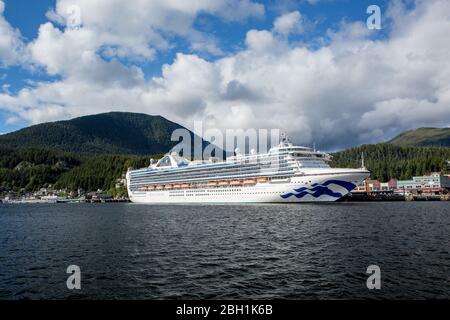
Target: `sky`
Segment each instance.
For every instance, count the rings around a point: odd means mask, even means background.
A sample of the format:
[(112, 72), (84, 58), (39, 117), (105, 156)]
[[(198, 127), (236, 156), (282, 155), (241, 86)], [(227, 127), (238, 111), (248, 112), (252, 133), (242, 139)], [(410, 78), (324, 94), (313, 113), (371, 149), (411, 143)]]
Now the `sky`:
[[(204, 129), (280, 129), (288, 134), (295, 143), (306, 145), (314, 144), (323, 150), (333, 150), (362, 144), (385, 141), (406, 130), (421, 127), (449, 127), (450, 120), (450, 0), (290, 0), (270, 1), (248, 0), (96, 0), (39, 0), (0, 0), (0, 133), (8, 133), (33, 124), (111, 111), (140, 112), (164, 117), (192, 129), (195, 121), (202, 121)], [(371, 5), (379, 6), (381, 14), (381, 29), (369, 29), (366, 22), (370, 15), (366, 9)]]

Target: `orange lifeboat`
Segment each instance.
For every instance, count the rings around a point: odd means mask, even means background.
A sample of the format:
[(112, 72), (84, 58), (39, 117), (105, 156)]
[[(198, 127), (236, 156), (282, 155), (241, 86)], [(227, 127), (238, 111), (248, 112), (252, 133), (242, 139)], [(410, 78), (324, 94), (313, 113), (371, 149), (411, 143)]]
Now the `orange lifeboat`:
[(206, 184), (209, 186), (215, 186), (219, 183), (216, 181), (211, 181)]
[(186, 183), (182, 184), (181, 183), (181, 187), (186, 188), (186, 187), (190, 187), (190, 184)]
[(265, 177), (260, 177), (262, 178), (258, 178), (257, 181), (260, 182), (267, 182), (269, 179)]
[(163, 189), (163, 185), (158, 185), (157, 184), (156, 189), (160, 190)]
[(219, 181), (218, 184), (220, 186), (228, 185), (230, 183), (227, 181)]
[(240, 185), (241, 183), (241, 181), (239, 180), (232, 180), (231, 182), (230, 180), (230, 185)]
[(252, 184), (256, 183), (256, 180), (254, 179), (246, 179), (242, 182), (245, 184)]

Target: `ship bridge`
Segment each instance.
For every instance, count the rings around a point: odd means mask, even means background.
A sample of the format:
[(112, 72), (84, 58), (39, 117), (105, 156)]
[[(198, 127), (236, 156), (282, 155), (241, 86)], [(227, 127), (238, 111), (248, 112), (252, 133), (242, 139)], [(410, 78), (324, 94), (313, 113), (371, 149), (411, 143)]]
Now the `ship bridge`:
[(156, 169), (179, 168), (188, 166), (191, 162), (187, 159), (183, 157), (178, 155), (176, 152), (171, 152), (173, 153), (167, 154), (156, 163), (156, 164), (152, 167)]
[[(287, 137), (283, 137), (279, 145), (270, 149), (268, 154), (276, 154), (288, 156), (290, 158), (297, 160), (300, 166), (305, 165), (305, 160), (308, 161), (308, 164), (313, 164), (314, 167), (318, 165), (321, 166), (328, 167), (327, 162), (331, 161), (332, 156), (327, 153), (319, 151), (314, 150), (311, 148), (303, 146), (295, 146), (289, 141)], [(316, 161), (312, 162), (309, 160), (315, 160), (317, 159), (322, 160), (318, 162)]]

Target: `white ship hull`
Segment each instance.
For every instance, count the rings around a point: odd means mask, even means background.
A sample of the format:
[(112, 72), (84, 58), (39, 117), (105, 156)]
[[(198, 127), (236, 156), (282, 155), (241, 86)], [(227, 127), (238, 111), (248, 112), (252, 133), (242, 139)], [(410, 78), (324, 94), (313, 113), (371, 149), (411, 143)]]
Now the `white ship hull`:
[(131, 201), (135, 203), (154, 204), (199, 203), (289, 203), (312, 202), (332, 202), (336, 201), (344, 196), (352, 190), (361, 182), (369, 176), (369, 171), (361, 169), (330, 169), (316, 170), (300, 175), (296, 175), (287, 179), (276, 181), (259, 182), (253, 185), (219, 186), (200, 188), (173, 189), (169, 190), (135, 191), (128, 190)]

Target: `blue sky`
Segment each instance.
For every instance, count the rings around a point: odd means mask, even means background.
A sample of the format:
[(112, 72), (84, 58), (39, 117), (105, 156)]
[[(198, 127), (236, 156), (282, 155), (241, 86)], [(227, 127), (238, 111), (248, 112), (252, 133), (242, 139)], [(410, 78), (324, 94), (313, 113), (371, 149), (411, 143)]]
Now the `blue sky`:
[[(366, 7), (374, 2), (370, 0), (355, 1), (349, 0), (341, 0), (333, 1), (329, 0), (311, 4), (306, 1), (257, 1), (264, 5), (266, 12), (263, 18), (250, 19), (246, 21), (234, 23), (227, 22), (210, 14), (201, 14), (196, 18), (195, 23), (199, 30), (217, 37), (221, 47), (224, 51), (224, 55), (241, 50), (245, 45), (245, 37), (248, 29), (270, 29), (274, 20), (281, 13), (288, 11), (300, 10), (310, 21), (314, 26), (309, 32), (291, 37), (291, 41), (301, 41), (315, 47), (317, 38), (323, 37), (328, 29), (336, 29), (343, 20), (354, 21), (367, 19)], [(18, 29), (26, 42), (33, 41), (37, 36), (40, 25), (49, 21), (46, 15), (48, 10), (55, 7), (56, 0), (42, 0), (38, 1), (18, 0), (5, 0), (5, 11), (4, 16), (11, 26)], [(1, 69), (2, 79), (0, 83), (9, 85), (9, 91), (14, 93), (26, 86), (29, 80), (40, 81), (49, 81), (54, 79), (40, 70), (28, 70), (18, 66)], [(176, 40), (174, 46), (169, 50), (159, 52), (155, 61), (147, 62), (140, 62), (139, 65), (145, 73), (148, 78), (161, 74), (161, 66), (166, 63), (170, 63), (174, 60), (176, 52), (192, 52), (185, 40), (181, 38)], [(0, 132), (4, 133), (15, 130), (27, 125), (27, 121), (19, 121), (13, 124), (7, 124), (6, 120), (11, 114), (0, 111)], [(215, 56), (204, 52), (199, 55), (208, 60), (215, 60)], [(385, 9), (386, 1), (379, 1), (376, 3)], [(125, 58), (124, 63), (128, 63)]]
[[(112, 110), (137, 111), (162, 115), (189, 126), (191, 121), (211, 119), (211, 127), (220, 126), (219, 113), (228, 108), (227, 114), (235, 114), (240, 121), (228, 120), (231, 125), (238, 123), (242, 126), (272, 127), (265, 116), (258, 121), (243, 121), (244, 117), (258, 118), (258, 114), (276, 113), (283, 102), (308, 130), (306, 135), (280, 115), (278, 123), (308, 141), (319, 135), (318, 141), (326, 139), (325, 131), (340, 127), (352, 116), (353, 129), (338, 134), (340, 140), (329, 139), (323, 144), (340, 144), (345, 137), (356, 135), (350, 144), (386, 139), (402, 129), (418, 125), (448, 125), (439, 115), (443, 108), (436, 106), (436, 118), (407, 123), (384, 121), (390, 127), (376, 126), (366, 118), (376, 118), (374, 111), (383, 109), (385, 104), (395, 104), (392, 108), (403, 112), (405, 101), (413, 100), (412, 106), (431, 101), (437, 91), (405, 95), (403, 89), (382, 96), (387, 77), (380, 73), (378, 81), (369, 77), (374, 60), (367, 48), (372, 48), (381, 69), (395, 71), (395, 75), (411, 73), (423, 78), (411, 79), (413, 83), (428, 82), (427, 73), (414, 70), (394, 70), (400, 65), (386, 65), (389, 58), (398, 54), (396, 40), (404, 42), (406, 46), (415, 44), (413, 31), (437, 33), (432, 27), (428, 30), (407, 17), (412, 16), (419, 21), (428, 19), (428, 12), (446, 7), (445, 1), (396, 0), (315, 0), (285, 1), (220, 0), (202, 3), (198, 8), (189, 8), (183, 0), (173, 8), (157, 0), (147, 8), (136, 8), (132, 1), (127, 11), (115, 2), (108, 7), (99, 2), (94, 4), (81, 0), (39, 1), (3, 0), (4, 9), (2, 26), (16, 48), (0, 48), (0, 84), (4, 93), (0, 97), (0, 133), (7, 133), (35, 123), (63, 119), (86, 114)], [(292, 67), (304, 76), (294, 77), (278, 89), (277, 82), (256, 84), (257, 73), (271, 74)], [(382, 29), (368, 31), (365, 27), (367, 6), (377, 4), (382, 12)], [(77, 31), (68, 31), (66, 22), (68, 18), (66, 10), (72, 3), (81, 8), (82, 27)], [(211, 77), (209, 84), (202, 82), (191, 88), (188, 78), (183, 89), (176, 79), (180, 74), (189, 78)], [(297, 14), (299, 18), (286, 32), (275, 29), (276, 22)], [(249, 94), (228, 100), (227, 88), (237, 88)], [(329, 117), (326, 111), (335, 101), (339, 120)], [(327, 75), (321, 82), (316, 75), (341, 68), (342, 72)], [(357, 86), (372, 81), (378, 93), (371, 95), (372, 89)], [(357, 80), (359, 69), (366, 69), (367, 79)], [(265, 94), (264, 90), (281, 93), (277, 100)], [(345, 98), (334, 99), (332, 95), (347, 89)], [(305, 79), (317, 84), (317, 93), (312, 94), (310, 85)], [(410, 47), (409, 57), (419, 51), (418, 47)], [(293, 88), (284, 96), (293, 98), (289, 100), (283, 96), (283, 88)], [(200, 92), (218, 78), (217, 85)], [(296, 97), (296, 85), (305, 93)], [(338, 79), (344, 72), (352, 78)], [(213, 98), (208, 90), (218, 90)], [(354, 102), (361, 105), (361, 109), (350, 105)], [(104, 98), (97, 93), (105, 89)], [(255, 64), (254, 69), (241, 67)], [(399, 130), (391, 129), (398, 124)], [(415, 68), (408, 64), (404, 68)]]

